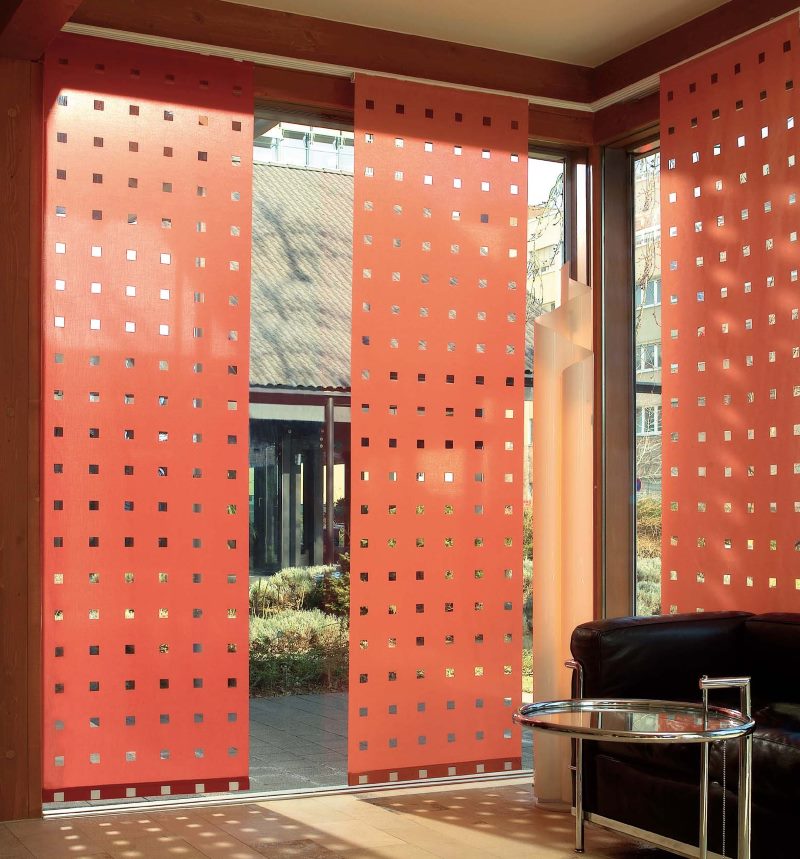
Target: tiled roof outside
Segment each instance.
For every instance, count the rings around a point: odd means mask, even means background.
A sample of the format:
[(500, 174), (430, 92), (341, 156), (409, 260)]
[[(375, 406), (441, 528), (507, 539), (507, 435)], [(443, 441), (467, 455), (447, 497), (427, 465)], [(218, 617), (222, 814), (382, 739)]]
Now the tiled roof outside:
[(300, 168), (285, 165), (254, 163), (250, 385), (301, 388), (350, 388), (350, 371), (353, 175)]

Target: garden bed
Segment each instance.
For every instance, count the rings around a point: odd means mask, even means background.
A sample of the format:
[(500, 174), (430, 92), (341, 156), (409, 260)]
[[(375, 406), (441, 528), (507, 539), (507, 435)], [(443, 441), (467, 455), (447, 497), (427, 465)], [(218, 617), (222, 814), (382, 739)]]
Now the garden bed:
[(252, 583), (250, 590), (250, 695), (255, 697), (343, 690), (347, 688), (348, 669), (349, 613), (349, 573), (337, 567), (309, 567), (305, 568), (288, 568)]

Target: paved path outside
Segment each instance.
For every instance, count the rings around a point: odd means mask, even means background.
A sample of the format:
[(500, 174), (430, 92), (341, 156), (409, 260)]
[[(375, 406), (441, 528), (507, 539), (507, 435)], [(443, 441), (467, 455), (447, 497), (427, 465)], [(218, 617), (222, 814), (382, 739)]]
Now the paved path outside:
[[(250, 699), (250, 789), (257, 791), (275, 791), (347, 784), (347, 693), (327, 693)], [(522, 768), (532, 768), (532, 732), (525, 729), (522, 733)]]
[(326, 693), (250, 699), (250, 784), (253, 791), (275, 791), (347, 784), (347, 693)]

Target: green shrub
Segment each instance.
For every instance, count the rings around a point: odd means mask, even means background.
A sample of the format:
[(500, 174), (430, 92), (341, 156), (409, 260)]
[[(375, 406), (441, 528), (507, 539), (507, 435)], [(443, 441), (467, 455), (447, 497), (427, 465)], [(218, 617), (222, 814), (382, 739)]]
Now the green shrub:
[(329, 691), (341, 691), (347, 688), (348, 664), (348, 656), (346, 648), (334, 652), (310, 651), (301, 653), (274, 655), (268, 658), (250, 659), (250, 694), (254, 697), (263, 697), (287, 694), (304, 694)]
[(533, 565), (532, 561), (524, 558), (522, 567), (523, 579), (522, 606), (523, 604), (523, 630), (528, 636), (532, 631), (532, 613), (533, 591)]
[(660, 583), (661, 577), (661, 561), (660, 557), (649, 557), (641, 558), (637, 558), (637, 581)]
[(289, 609), (262, 616), (250, 616), (250, 677), (251, 695), (267, 695), (341, 689), (346, 687), (348, 667), (348, 632), (346, 622), (326, 614), (318, 609), (304, 610)]
[(250, 587), (250, 677), (251, 695), (269, 695), (330, 690), (346, 688), (348, 669), (348, 649), (349, 577), (331, 565), (299, 568), (286, 568), (270, 576), (259, 579)]
[(336, 643), (341, 637), (342, 625), (338, 619), (332, 618), (318, 609), (309, 610), (283, 610), (270, 615), (252, 618), (250, 624), (251, 652), (263, 652), (278, 653), (296, 652)]
[(326, 613), (342, 618), (348, 618), (350, 609), (350, 576), (349, 561), (340, 571), (330, 570), (324, 574), (321, 584), (321, 607)]
[(636, 549), (638, 558), (660, 558), (661, 554), (662, 522), (662, 506), (660, 497), (654, 496), (645, 496), (636, 501)]
[(533, 512), (532, 503), (529, 502), (523, 505), (523, 541), (522, 545), (523, 551), (523, 558), (527, 560), (532, 560), (533, 554), (532, 529)]
[(533, 692), (533, 654), (530, 646), (523, 648), (522, 659), (522, 692)]
[(636, 580), (636, 615), (653, 615), (661, 613), (661, 559), (657, 557), (639, 557), (637, 561)]
[(334, 568), (326, 566), (313, 566), (311, 567), (292, 567), (283, 569), (270, 576), (260, 578), (250, 588), (250, 610), (253, 615), (260, 616), (286, 610), (299, 610), (305, 608), (319, 607), (323, 603), (322, 583), (324, 576), (330, 573)]

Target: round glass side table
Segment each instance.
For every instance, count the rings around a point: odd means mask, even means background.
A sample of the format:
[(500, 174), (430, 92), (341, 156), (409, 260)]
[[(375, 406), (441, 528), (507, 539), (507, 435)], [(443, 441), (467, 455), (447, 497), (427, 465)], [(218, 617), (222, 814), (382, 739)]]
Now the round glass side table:
[(584, 836), (582, 741), (599, 740), (606, 742), (673, 744), (697, 743), (701, 746), (699, 858), (707, 858), (708, 802), (708, 760), (709, 744), (716, 741), (738, 739), (741, 745), (739, 783), (738, 859), (749, 859), (752, 767), (751, 736), (755, 724), (749, 713), (749, 701), (743, 711), (711, 706), (707, 702), (707, 689), (737, 686), (743, 689), (746, 680), (749, 699), (749, 678), (723, 678), (711, 680), (704, 678), (700, 682), (704, 695), (704, 703), (697, 703), (640, 699), (575, 699), (539, 702), (522, 706), (513, 716), (513, 721), (524, 727), (552, 732), (573, 738), (576, 742), (575, 789), (576, 835), (576, 852), (583, 852)]

